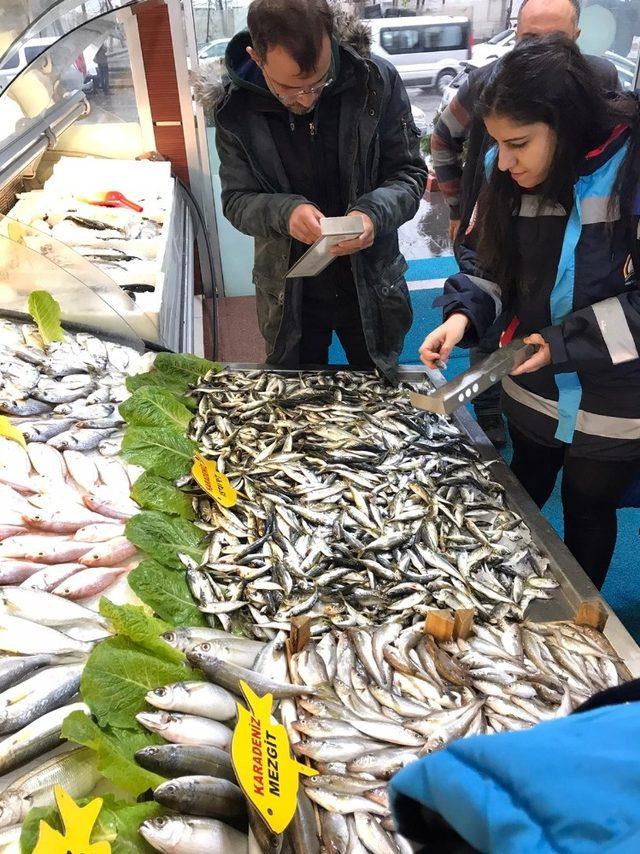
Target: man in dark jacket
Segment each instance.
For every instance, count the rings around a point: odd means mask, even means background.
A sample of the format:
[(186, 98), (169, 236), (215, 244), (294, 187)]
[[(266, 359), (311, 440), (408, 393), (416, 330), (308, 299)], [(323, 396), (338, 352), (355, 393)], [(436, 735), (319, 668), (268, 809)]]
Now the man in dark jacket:
[[(227, 48), (226, 65), (230, 80), (214, 113), (224, 214), (238, 230), (255, 238), (254, 278), (259, 325), (267, 346), (267, 361), (278, 365), (326, 364), (333, 331), (338, 335), (351, 366), (361, 368), (376, 366), (393, 381), (405, 335), (413, 321), (404, 273), (408, 267), (398, 248), (397, 228), (416, 214), (427, 175), (407, 95), (395, 69), (382, 59), (363, 56), (337, 36), (327, 0), (253, 0), (248, 13), (248, 31), (237, 34)], [(285, 279), (287, 270), (320, 235), (320, 217), (361, 215), (365, 233), (334, 248), (335, 259), (318, 277)]]
[[(471, 71), (441, 116), (434, 130), (431, 143), (434, 169), (441, 189), (450, 211), (449, 237), (452, 241), (467, 228), (484, 176), (484, 155), (493, 142), (486, 130), (483, 121), (475, 116), (475, 108), (500, 59)], [(524, 0), (520, 8), (516, 34), (516, 41), (560, 31), (575, 40), (580, 34), (579, 23), (580, 7), (579, 0)], [(501, 417), (500, 386), (496, 385), (475, 399), (474, 407), (478, 421), (491, 441), (498, 447), (505, 445), (506, 437)], [(606, 90), (617, 90), (619, 86), (616, 68), (608, 60), (594, 56), (588, 58)], [(472, 364), (497, 348), (497, 340), (492, 339), (469, 351)]]

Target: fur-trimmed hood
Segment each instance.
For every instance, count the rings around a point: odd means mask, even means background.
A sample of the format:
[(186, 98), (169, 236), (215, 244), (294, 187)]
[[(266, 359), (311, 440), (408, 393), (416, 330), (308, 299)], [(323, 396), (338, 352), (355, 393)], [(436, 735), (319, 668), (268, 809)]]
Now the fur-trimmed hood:
[[(234, 76), (233, 71), (233, 64), (239, 54), (244, 57), (246, 46), (251, 43), (248, 31), (244, 30), (234, 36), (227, 47), (225, 58), (225, 67), (222, 73), (219, 67), (212, 65), (198, 73), (192, 72), (190, 76), (196, 102), (203, 107), (208, 124), (212, 124), (215, 109), (222, 100), (230, 82), (230, 76)], [(333, 36), (337, 43), (345, 44), (361, 57), (366, 58), (370, 55), (371, 38), (369, 29), (364, 22), (341, 9), (336, 9), (334, 13)]]

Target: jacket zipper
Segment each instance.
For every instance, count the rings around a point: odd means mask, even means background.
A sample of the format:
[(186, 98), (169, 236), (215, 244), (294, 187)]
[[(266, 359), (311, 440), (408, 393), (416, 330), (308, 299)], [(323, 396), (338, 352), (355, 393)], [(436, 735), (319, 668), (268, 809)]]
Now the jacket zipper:
[(401, 121), (406, 146), (408, 155), (410, 152), (410, 144), (408, 134), (407, 121), (403, 118)]
[(310, 120), (309, 125), (309, 129), (310, 135), (312, 140), (315, 141), (316, 133), (316, 127), (314, 122)]

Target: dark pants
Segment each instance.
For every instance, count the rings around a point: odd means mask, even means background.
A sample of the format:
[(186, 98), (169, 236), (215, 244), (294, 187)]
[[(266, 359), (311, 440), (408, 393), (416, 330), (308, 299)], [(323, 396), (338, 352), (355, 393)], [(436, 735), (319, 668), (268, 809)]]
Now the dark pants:
[[(498, 382), (477, 396), (474, 400), (472, 405), (478, 419), (498, 417), (502, 414), (501, 391), (501, 384)], [(482, 346), (469, 349), (470, 366), (474, 366), (497, 348), (497, 344), (489, 349)]]
[(301, 365), (328, 365), (329, 350), (334, 330), (344, 350), (350, 367), (354, 369), (370, 369), (374, 367), (366, 345), (355, 284), (344, 276), (339, 276), (330, 286), (330, 293), (327, 287), (313, 279), (306, 280), (304, 286), (302, 312), (302, 336), (299, 348), (299, 361)]
[(562, 490), (562, 502), (564, 518), (564, 542), (598, 589), (603, 585), (615, 547), (617, 532), (617, 509), (629, 485), (640, 476), (640, 460), (606, 461), (568, 455), (569, 446), (551, 447), (538, 444), (526, 437), (510, 424), (509, 428), (514, 451), (511, 468), (538, 507), (542, 507), (551, 495), (559, 472), (563, 471)]

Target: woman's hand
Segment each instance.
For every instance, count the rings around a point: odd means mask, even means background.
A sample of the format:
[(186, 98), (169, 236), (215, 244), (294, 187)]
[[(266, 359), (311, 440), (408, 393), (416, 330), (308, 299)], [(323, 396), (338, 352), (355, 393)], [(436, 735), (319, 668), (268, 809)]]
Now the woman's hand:
[(442, 324), (430, 333), (425, 339), (419, 350), (420, 358), (423, 364), (430, 368), (435, 368), (437, 362), (446, 362), (452, 349), (463, 337), (470, 322), (466, 315), (459, 313), (454, 313)]
[(522, 374), (534, 372), (547, 365), (551, 364), (551, 358), (550, 347), (543, 337), (539, 334), (535, 333), (524, 338), (523, 340), (525, 344), (531, 344), (539, 347), (538, 351), (515, 370), (511, 372), (511, 376), (517, 376)]

